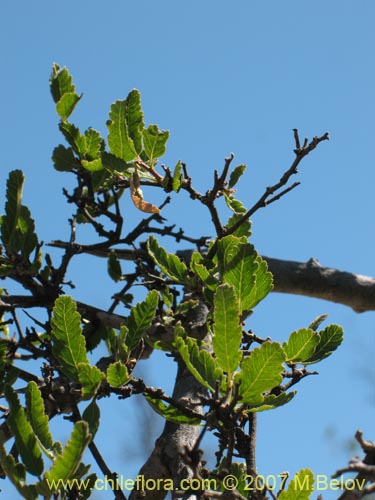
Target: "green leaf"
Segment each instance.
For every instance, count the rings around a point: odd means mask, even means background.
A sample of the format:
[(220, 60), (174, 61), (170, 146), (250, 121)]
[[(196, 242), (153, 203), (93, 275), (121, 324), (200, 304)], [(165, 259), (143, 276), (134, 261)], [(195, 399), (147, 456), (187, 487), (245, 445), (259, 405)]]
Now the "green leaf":
[(21, 210), (22, 192), (24, 180), (24, 176), (22, 170), (15, 170), (9, 173), (7, 182), (5, 214), (2, 218), (1, 233), (3, 244), (7, 250), (8, 254), (13, 252), (14, 248), (16, 253), (19, 249), (19, 244), (14, 244), (17, 234), (17, 225)]
[(40, 476), (43, 471), (44, 466), (41, 451), (38, 445), (37, 440), (32, 427), (26, 416), (24, 408), (20, 404), (17, 394), (10, 385), (5, 385), (5, 396), (8, 402), (10, 409), (9, 415), (7, 419), (7, 423), (11, 431), (15, 438), (17, 449), (26, 468), (29, 473), (35, 476)]
[(190, 268), (194, 273), (205, 285), (208, 289), (212, 291), (216, 291), (218, 284), (218, 280), (215, 276), (216, 269), (212, 272), (206, 268), (206, 267), (203, 263), (203, 259), (201, 254), (197, 252), (193, 252), (190, 262)]
[(75, 424), (69, 440), (63, 450), (62, 454), (57, 456), (53, 465), (49, 471), (45, 473), (45, 478), (50, 484), (54, 481), (58, 482), (60, 480), (64, 481), (73, 477), (79, 466), (85, 450), (91, 440), (88, 423), (84, 421), (77, 421)]
[(239, 302), (239, 307), (240, 313), (249, 309), (254, 302), (254, 298), (256, 287), (256, 279), (255, 275), (258, 265), (256, 260), (257, 256), (253, 246), (242, 240), (234, 236), (227, 236), (219, 241), (218, 253), (218, 257), (222, 275), (223, 281), (233, 286)]
[(81, 160), (81, 165), (87, 170), (91, 172), (96, 172), (102, 170), (103, 168), (102, 162), (100, 158), (90, 161), (85, 160)]
[(255, 307), (256, 305), (268, 295), (273, 288), (273, 275), (268, 270), (268, 265), (266, 261), (262, 257), (258, 255), (256, 259), (258, 266), (255, 273), (255, 292), (251, 308)]
[(252, 308), (267, 295), (272, 288), (272, 275), (268, 271), (267, 264), (257, 253), (252, 245), (248, 243), (245, 238), (241, 238), (231, 235), (221, 239), (219, 242), (218, 253), (218, 258), (223, 281), (232, 285), (234, 288), (239, 301), (240, 312), (248, 311)]
[(67, 148), (63, 145), (59, 145), (59, 146), (55, 148), (53, 152), (52, 159), (54, 167), (57, 171), (64, 171), (69, 172), (73, 170), (79, 168), (80, 164), (76, 157), (75, 158), (73, 150), (71, 147)]
[(129, 94), (126, 99), (126, 120), (128, 132), (130, 138), (133, 142), (136, 151), (139, 155), (142, 151), (143, 147), (142, 142), (142, 134), (144, 127), (144, 118), (142, 109), (141, 104), (141, 99), (140, 92), (134, 88)]
[(151, 125), (143, 131), (143, 138), (144, 150), (151, 164), (153, 164), (154, 160), (164, 155), (166, 150), (166, 144), (168, 140), (169, 136), (169, 131), (160, 131), (157, 125)]
[(25, 484), (26, 471), (23, 464), (17, 463), (12, 455), (7, 455), (5, 447), (2, 443), (3, 439), (1, 439), (0, 446), (0, 459), (1, 467), (6, 474), (7, 478), (10, 480), (24, 500), (38, 500), (38, 495), (34, 486)]
[[(244, 236), (248, 239), (251, 235), (251, 223), (249, 219), (246, 219), (232, 234), (237, 237), (240, 238)], [(228, 220), (228, 221), (225, 225), (227, 229), (229, 229), (233, 226), (242, 218), (242, 214), (234, 213)]]
[(310, 364), (318, 362), (326, 358), (331, 355), (334, 350), (342, 343), (343, 339), (343, 329), (337, 325), (333, 324), (328, 326), (322, 331), (317, 334), (319, 341), (311, 357), (304, 364)]
[(228, 188), (231, 189), (236, 185), (238, 181), (245, 171), (246, 169), (246, 165), (242, 164), (237, 166), (236, 166), (234, 170), (231, 173), (230, 178), (228, 184)]
[(126, 383), (130, 379), (129, 374), (127, 368), (122, 362), (118, 361), (117, 362), (110, 364), (107, 370), (107, 379), (109, 384), (114, 387), (120, 387)]
[(78, 377), (82, 387), (82, 399), (89, 399), (96, 395), (96, 393), (101, 383), (104, 378), (104, 375), (100, 369), (87, 363), (80, 363), (78, 366)]
[(151, 235), (148, 240), (147, 245), (148, 253), (164, 274), (170, 277), (173, 281), (177, 282), (184, 283), (187, 276), (188, 270), (184, 262), (179, 259), (175, 254), (171, 254), (167, 253), (165, 249), (159, 245), (157, 240)]
[(20, 248), (22, 255), (26, 256), (28, 257), (33, 251), (36, 247), (38, 243), (37, 237), (35, 233), (35, 224), (27, 207), (22, 205), (20, 208), (19, 218), (17, 224), (17, 228), (21, 237), (21, 241)]
[(61, 370), (71, 381), (79, 382), (79, 369), (78, 365), (81, 363), (88, 363), (85, 341), (80, 324), (81, 318), (76, 308), (76, 304), (70, 296), (60, 296), (55, 302), (51, 322), (52, 328), (51, 332), (52, 346), (52, 352), (56, 359), (61, 365)]
[(84, 137), (84, 141), (85, 149), (83, 153), (84, 158), (89, 161), (96, 160), (100, 158), (101, 152), (103, 148), (103, 139), (98, 131), (90, 128), (85, 131)]
[(52, 70), (50, 81), (50, 88), (53, 99), (56, 104), (56, 110), (60, 117), (64, 121), (67, 119), (74, 109), (81, 97), (76, 93), (74, 84), (72, 82), (72, 78), (67, 69), (63, 68), (56, 64), (54, 64)]
[(121, 264), (118, 258), (117, 258), (115, 250), (112, 249), (109, 254), (108, 259), (107, 268), (109, 276), (116, 282), (118, 282), (122, 280), (123, 279), (123, 275), (122, 271)]
[(311, 494), (314, 490), (314, 476), (311, 470), (307, 469), (302, 469), (296, 474), (294, 478), (289, 484), (287, 490), (283, 490), (278, 497), (278, 500), (309, 500)]
[(158, 305), (158, 294), (156, 290), (150, 291), (145, 300), (132, 307), (129, 317), (127, 319), (126, 324), (128, 331), (125, 341), (130, 351), (137, 347), (142, 337), (151, 324), (155, 316), (156, 309)]
[(228, 207), (231, 210), (236, 214), (240, 215), (244, 215), (247, 211), (245, 207), (242, 203), (241, 201), (237, 200), (232, 196), (230, 196), (226, 194), (224, 194), (225, 200)]
[(73, 124), (69, 122), (62, 122), (59, 124), (59, 128), (66, 140), (73, 149), (76, 154), (80, 157), (83, 157), (86, 149), (86, 142), (84, 136), (82, 136), (79, 129)]
[(127, 104), (126, 100), (120, 100), (111, 105), (109, 119), (107, 123), (107, 127), (109, 132), (108, 137), (108, 145), (112, 154), (126, 162), (134, 160), (138, 155), (133, 141), (130, 137), (128, 131), (126, 119), (127, 113)]
[(181, 424), (196, 425), (200, 425), (201, 419), (189, 416), (185, 414), (179, 409), (173, 406), (172, 404), (168, 405), (164, 404), (160, 399), (156, 399), (149, 396), (145, 395), (147, 401), (153, 409), (165, 419), (169, 421)]
[(179, 192), (179, 191), (181, 187), (183, 178), (182, 177), (182, 162), (179, 160), (176, 165), (173, 174), (172, 184), (172, 188), (175, 192)]
[(62, 68), (57, 64), (55, 63), (52, 68), (52, 71), (50, 79), (50, 88), (53, 99), (55, 103), (58, 103), (63, 96), (68, 93), (75, 93), (75, 87), (72, 81), (72, 78), (67, 69), (68, 68)]
[(89, 427), (89, 431), (91, 435), (93, 440), (99, 427), (100, 421), (100, 410), (95, 400), (93, 400), (85, 409), (82, 415), (83, 420), (87, 422)]
[(122, 280), (122, 271), (120, 262), (116, 255), (116, 251), (114, 250), (109, 251), (107, 268), (109, 276), (116, 282), (116, 283)]
[(73, 111), (79, 101), (81, 97), (74, 93), (65, 93), (56, 105), (56, 110), (62, 121), (66, 121), (69, 117)]
[(221, 382), (223, 378), (223, 372), (211, 354), (206, 350), (199, 348), (197, 340), (193, 338), (188, 337), (184, 334), (184, 330), (181, 325), (177, 325), (175, 331), (175, 345), (188, 369), (197, 380), (205, 387), (213, 392), (215, 392), (217, 384), (221, 387)]
[(285, 354), (279, 343), (275, 342), (265, 342), (259, 347), (254, 349), (247, 358), (245, 358), (241, 364), (241, 369), (237, 379), (241, 382), (239, 388), (239, 393), (242, 399), (242, 402), (251, 405), (258, 406), (264, 402), (264, 398), (263, 393), (272, 389), (280, 384), (282, 380), (283, 365), (282, 364), (285, 360)]
[(278, 395), (271, 394), (267, 396), (265, 396), (263, 402), (258, 406), (254, 406), (248, 411), (253, 412), (260, 412), (276, 408), (284, 405), (288, 403), (292, 399), (293, 399), (297, 391), (292, 391), (288, 393), (284, 392)]
[[(61, 122), (59, 127), (65, 138), (72, 148), (74, 152), (78, 155), (84, 168), (91, 171), (96, 171), (102, 169), (103, 167), (101, 159), (101, 153), (104, 147), (104, 142), (99, 132), (91, 128), (87, 129), (83, 135), (82, 135), (77, 127), (71, 123), (67, 122)], [(75, 160), (78, 164), (80, 163), (76, 160)]]
[(105, 168), (112, 172), (116, 172), (121, 173), (129, 177), (134, 170), (135, 169), (129, 170), (130, 166), (123, 159), (119, 158), (113, 154), (104, 151), (101, 153), (101, 157), (103, 168)]
[(307, 328), (304, 328), (299, 330), (292, 333), (289, 338), (288, 341), (283, 343), (283, 347), (287, 357), (286, 361), (288, 364), (303, 363), (308, 360), (313, 354), (319, 342), (319, 335), (312, 330)]
[(219, 286), (215, 294), (214, 303), (214, 325), (213, 329), (214, 333), (212, 343), (213, 347), (219, 366), (230, 375), (237, 369), (242, 355), (240, 349), (242, 334), (242, 328), (240, 322), (240, 313), (238, 300), (233, 287), (227, 284)]
[(45, 413), (44, 402), (40, 391), (37, 385), (33, 380), (28, 385), (26, 391), (26, 407), (27, 417), (37, 438), (46, 450), (53, 450), (53, 439), (49, 429), (49, 421), (48, 417)]
[(317, 331), (322, 322), (323, 322), (327, 319), (328, 315), (327, 314), (323, 314), (314, 319), (311, 323), (308, 328), (313, 330), (316, 331)]

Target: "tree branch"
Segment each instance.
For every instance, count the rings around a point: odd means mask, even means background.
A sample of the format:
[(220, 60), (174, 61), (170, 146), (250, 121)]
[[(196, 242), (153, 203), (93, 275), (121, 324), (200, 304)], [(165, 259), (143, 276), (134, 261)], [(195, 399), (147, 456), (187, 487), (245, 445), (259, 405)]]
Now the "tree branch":
[(300, 295), (318, 298), (342, 304), (350, 307), (356, 312), (361, 312), (375, 310), (375, 279), (370, 277), (338, 270), (321, 266), (317, 260), (311, 259), (305, 263), (277, 259), (266, 257), (262, 257), (267, 261), (269, 269), (274, 277), (274, 291), (276, 292)]

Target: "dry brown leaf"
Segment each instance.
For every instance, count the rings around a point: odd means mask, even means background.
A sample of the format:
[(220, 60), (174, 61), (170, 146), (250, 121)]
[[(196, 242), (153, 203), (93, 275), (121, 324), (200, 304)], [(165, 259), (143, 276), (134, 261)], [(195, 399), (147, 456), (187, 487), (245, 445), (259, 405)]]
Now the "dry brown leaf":
[(160, 209), (154, 205), (144, 200), (142, 191), (140, 187), (140, 180), (136, 168), (130, 180), (130, 185), (131, 197), (133, 202), (137, 209), (147, 213), (160, 213)]

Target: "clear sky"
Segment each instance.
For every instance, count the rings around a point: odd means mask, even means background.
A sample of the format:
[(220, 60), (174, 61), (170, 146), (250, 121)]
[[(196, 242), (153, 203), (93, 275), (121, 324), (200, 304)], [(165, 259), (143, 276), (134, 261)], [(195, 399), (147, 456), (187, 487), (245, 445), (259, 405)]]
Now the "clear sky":
[[(249, 165), (238, 197), (249, 207), (269, 184), (276, 182), (293, 160), (293, 128), (298, 128), (303, 138), (330, 132), (332, 140), (324, 143), (303, 162), (299, 176), (302, 185), (279, 202), (255, 215), (253, 222), (253, 240), (260, 253), (274, 257), (305, 261), (314, 256), (323, 265), (374, 276), (375, 214), (374, 116), (375, 104), (374, 20), (375, 6), (373, 0), (259, 1), (246, 0), (136, 1), (67, 0), (63, 2), (4, 0), (0, 8), (0, 159), (2, 200), (7, 172), (20, 167), (26, 174), (25, 200), (31, 210), (43, 241), (68, 237), (66, 218), (72, 214), (60, 191), (69, 177), (54, 171), (50, 159), (53, 148), (62, 141), (57, 127), (58, 119), (49, 93), (48, 80), (53, 61), (68, 67), (83, 98), (71, 120), (83, 128), (91, 126), (106, 134), (105, 124), (110, 104), (136, 87), (141, 91), (146, 121), (172, 131), (164, 163), (173, 167), (179, 158), (186, 162), (197, 186), (203, 190), (211, 185), (213, 169), (222, 167), (225, 157), (234, 151), (237, 162)], [(260, 306), (249, 325), (260, 335), (282, 340), (293, 330), (308, 325), (317, 315), (328, 312), (330, 322), (341, 324), (345, 330), (345, 343), (333, 357), (319, 365), (319, 375), (301, 382), (297, 398), (284, 408), (260, 416), (259, 430), (259, 473), (274, 474), (310, 466), (316, 474), (331, 474), (352, 456), (346, 445), (359, 427), (368, 439), (375, 439), (374, 419), (375, 399), (374, 389), (375, 313), (356, 314), (347, 308), (313, 299), (273, 294)], [(126, 402), (103, 402), (103, 416), (108, 425), (96, 439), (111, 467), (128, 478), (134, 476), (142, 460), (142, 439), (129, 443), (128, 431), (133, 435), (140, 420), (133, 407), (130, 411)], [(106, 308), (114, 288), (94, 259), (86, 266), (82, 258), (73, 270), (72, 278), (78, 282), (74, 297)], [(169, 221), (187, 228), (192, 235), (210, 234), (209, 218), (185, 197), (163, 213)], [(159, 355), (145, 375), (148, 383), (172, 389), (168, 361)], [(159, 430), (158, 423), (152, 432), (151, 445)], [(329, 492), (323, 492), (325, 500), (337, 497)], [(129, 226), (136, 215), (129, 211)], [(53, 424), (58, 432), (62, 421)], [(112, 498), (103, 494), (96, 498)]]

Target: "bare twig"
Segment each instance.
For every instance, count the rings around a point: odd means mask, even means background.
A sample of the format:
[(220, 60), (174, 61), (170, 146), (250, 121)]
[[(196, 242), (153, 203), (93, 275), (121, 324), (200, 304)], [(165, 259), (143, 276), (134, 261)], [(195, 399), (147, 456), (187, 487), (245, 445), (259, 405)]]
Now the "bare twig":
[[(298, 172), (298, 167), (301, 160), (317, 147), (319, 143), (329, 139), (329, 134), (327, 133), (319, 137), (314, 137), (310, 143), (305, 142), (302, 148), (301, 148), (297, 129), (294, 129), (294, 134), (296, 145), (295, 151), (296, 157), (289, 169), (285, 172), (277, 183), (272, 186), (266, 188), (265, 192), (263, 194), (258, 200), (235, 224), (226, 230), (224, 236), (232, 234), (247, 220), (258, 210), (267, 206), (270, 202), (269, 197), (275, 193), (289, 182), (290, 177)], [(287, 189), (275, 197), (271, 198), (271, 203), (297, 186), (293, 185), (293, 187)]]

